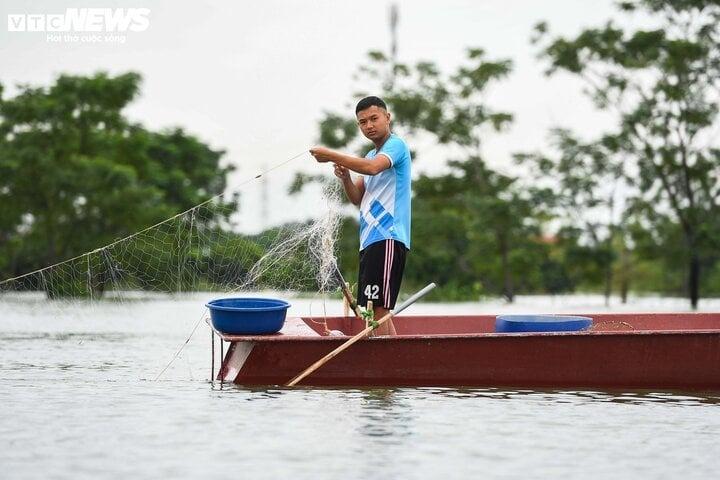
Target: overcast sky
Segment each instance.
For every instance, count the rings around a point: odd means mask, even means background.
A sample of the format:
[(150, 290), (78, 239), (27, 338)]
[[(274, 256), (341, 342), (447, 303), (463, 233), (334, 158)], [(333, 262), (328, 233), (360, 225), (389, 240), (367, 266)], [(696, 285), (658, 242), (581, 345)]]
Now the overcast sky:
[[(100, 70), (117, 73), (135, 70), (143, 75), (142, 94), (126, 113), (151, 129), (181, 126), (214, 147), (227, 150), (225, 161), (238, 167), (230, 182), (231, 188), (262, 170), (300, 153), (318, 140), (317, 122), (324, 110), (342, 111), (352, 118), (354, 111), (344, 108), (358, 85), (351, 77), (371, 49), (389, 50), (388, 1), (341, 2), (337, 1), (280, 2), (138, 1), (33, 2), (4, 0), (0, 6), (4, 23), (8, 14), (62, 14), (69, 7), (144, 7), (150, 9), (148, 30), (141, 32), (128, 32), (125, 43), (107, 42), (88, 43), (48, 42), (45, 33), (0, 31), (0, 80), (6, 88), (5, 97), (13, 95), (15, 83), (47, 85), (60, 73), (90, 74)], [(484, 139), (484, 153), (491, 166), (512, 173), (511, 153), (544, 148), (549, 128), (564, 125), (589, 136), (610, 124), (609, 118), (596, 112), (581, 93), (582, 84), (565, 75), (546, 78), (529, 39), (534, 24), (545, 19), (555, 33), (572, 34), (587, 26), (597, 25), (615, 14), (612, 1), (547, 0), (540, 2), (514, 0), (476, 1), (399, 1), (398, 57), (401, 62), (435, 61), (446, 71), (452, 71), (463, 59), (466, 46), (484, 47), (491, 59), (510, 58), (514, 63), (513, 75), (490, 92), (489, 102), (496, 108), (512, 112), (516, 119), (511, 131)], [(246, 230), (291, 219), (304, 219), (322, 208), (317, 190), (311, 190), (299, 198), (289, 197), (285, 189), (298, 168), (310, 172), (329, 167), (317, 165), (305, 155), (268, 175), (269, 219), (259, 217), (260, 192), (254, 185), (243, 188), (242, 221)], [(446, 152), (427, 144), (410, 146), (420, 153), (413, 173), (441, 171)]]

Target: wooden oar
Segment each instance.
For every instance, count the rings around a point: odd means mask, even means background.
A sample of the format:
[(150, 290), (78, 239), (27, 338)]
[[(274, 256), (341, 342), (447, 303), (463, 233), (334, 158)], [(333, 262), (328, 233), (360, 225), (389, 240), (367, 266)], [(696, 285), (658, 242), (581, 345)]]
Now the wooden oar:
[(312, 373), (343, 351), (351, 346), (358, 341), (365, 337), (376, 328), (383, 324), (405, 309), (436, 287), (436, 283), (431, 283), (413, 295), (400, 305), (395, 311), (391, 311), (380, 319), (375, 325), (371, 325), (319, 360), (288, 382), (285, 386), (293, 386)]

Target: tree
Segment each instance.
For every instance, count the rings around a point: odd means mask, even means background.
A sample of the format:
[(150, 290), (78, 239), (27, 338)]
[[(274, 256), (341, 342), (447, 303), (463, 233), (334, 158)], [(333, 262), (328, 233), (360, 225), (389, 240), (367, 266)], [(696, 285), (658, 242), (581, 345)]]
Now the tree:
[(688, 275), (687, 289), (692, 308), (697, 308), (702, 264), (715, 256), (718, 246), (718, 211), (720, 152), (713, 129), (716, 125), (718, 96), (720, 92), (720, 5), (714, 1), (692, 0), (638, 0), (619, 3), (621, 13), (628, 15), (639, 11), (662, 23), (660, 28), (627, 30), (610, 21), (600, 27), (586, 29), (573, 38), (558, 37), (548, 40), (547, 27), (543, 22), (536, 27), (539, 41), (543, 41), (542, 54), (549, 63), (549, 75), (561, 70), (586, 80), (590, 97), (598, 108), (618, 112), (619, 127), (606, 135), (614, 135), (627, 157), (638, 194), (630, 200), (634, 213), (657, 231), (670, 220), (680, 223), (683, 234)]
[(453, 286), (464, 298), (482, 293), (500, 294), (512, 303), (517, 292), (543, 289), (545, 282), (540, 266), (547, 257), (546, 247), (542, 244), (540, 228), (543, 218), (534, 199), (517, 187), (517, 179), (495, 172), (479, 157), (472, 156), (463, 161), (450, 161), (451, 174), (435, 176), (422, 176), (415, 182), (414, 231), (420, 234), (414, 254), (422, 258), (423, 278), (431, 278)]
[[(615, 136), (605, 136), (590, 142), (583, 142), (567, 129), (556, 128), (551, 133), (551, 138), (560, 155), (554, 156), (537, 153), (533, 154), (516, 154), (516, 161), (530, 168), (531, 187), (559, 221), (562, 231), (560, 236), (567, 244), (568, 252), (576, 257), (567, 263), (580, 270), (580, 276), (587, 280), (594, 280), (593, 265), (602, 273), (600, 281), (605, 285), (604, 291), (607, 306), (612, 290), (615, 259), (621, 258), (621, 293), (625, 303), (629, 280), (628, 276), (625, 202), (630, 190), (625, 159)], [(578, 277), (578, 283), (583, 283), (583, 279)]]
[[(179, 129), (155, 133), (124, 118), (123, 109), (138, 95), (141, 78), (135, 72), (115, 76), (99, 73), (89, 77), (62, 75), (49, 87), (22, 86), (13, 98), (0, 98), (0, 254), (0, 277), (6, 278), (58, 262), (109, 243), (115, 239), (127, 236), (222, 192), (225, 188), (225, 179), (231, 168), (218, 165), (224, 152), (213, 149)], [(197, 228), (210, 228), (219, 217), (226, 216), (233, 210), (235, 199), (230, 199), (207, 218), (197, 218)]]

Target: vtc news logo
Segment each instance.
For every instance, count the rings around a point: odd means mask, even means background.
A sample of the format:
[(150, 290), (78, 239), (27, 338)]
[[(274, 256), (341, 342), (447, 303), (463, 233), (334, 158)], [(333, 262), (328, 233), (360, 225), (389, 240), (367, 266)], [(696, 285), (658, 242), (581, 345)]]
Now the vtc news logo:
[(7, 28), (9, 32), (140, 32), (147, 30), (149, 23), (150, 8), (67, 8), (63, 14), (8, 14), (7, 21)]

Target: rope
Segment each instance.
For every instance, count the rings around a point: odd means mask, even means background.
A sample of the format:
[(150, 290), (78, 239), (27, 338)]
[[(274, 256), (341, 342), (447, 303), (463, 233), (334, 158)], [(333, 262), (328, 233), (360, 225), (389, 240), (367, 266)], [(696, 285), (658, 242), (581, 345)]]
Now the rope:
[(154, 381), (158, 381), (161, 377), (168, 369), (180, 355), (191, 339), (195, 333), (202, 320), (204, 319), (207, 312), (207, 308), (206, 310), (196, 322), (190, 334), (177, 350), (171, 359), (160, 372), (157, 376)]

